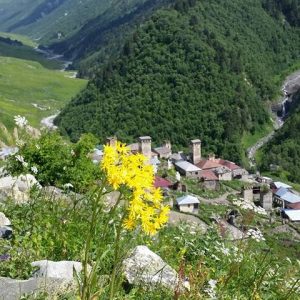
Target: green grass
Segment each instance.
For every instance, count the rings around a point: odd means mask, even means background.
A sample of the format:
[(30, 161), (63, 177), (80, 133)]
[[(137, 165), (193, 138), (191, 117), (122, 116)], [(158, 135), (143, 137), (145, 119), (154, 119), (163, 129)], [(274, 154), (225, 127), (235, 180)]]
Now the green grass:
[[(73, 73), (47, 69), (37, 62), (7, 57), (0, 57), (0, 119), (10, 130), (13, 125), (13, 116), (20, 114), (25, 116), (33, 126), (39, 126), (41, 119), (54, 113), (61, 108), (86, 85), (86, 80), (70, 78)], [(33, 104), (36, 104), (44, 110), (34, 107)]]
[(0, 32), (0, 37), (9, 38), (12, 40), (16, 40), (22, 43), (22, 44), (33, 48), (38, 46), (38, 44), (30, 39), (29, 37), (23, 35), (12, 33)]
[(250, 147), (256, 143), (259, 140), (268, 134), (273, 130), (273, 127), (271, 123), (270, 123), (266, 125), (259, 128), (261, 129), (257, 130), (256, 130), (254, 134), (252, 134), (249, 132), (244, 132), (242, 139), (242, 144), (245, 149), (249, 148)]

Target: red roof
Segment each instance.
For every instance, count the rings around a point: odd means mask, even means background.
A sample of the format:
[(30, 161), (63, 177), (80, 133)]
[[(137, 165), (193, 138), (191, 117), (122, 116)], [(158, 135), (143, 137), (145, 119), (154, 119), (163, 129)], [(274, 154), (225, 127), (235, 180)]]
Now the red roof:
[(287, 206), (289, 208), (294, 209), (298, 210), (296, 209), (300, 209), (300, 202), (295, 202), (297, 203), (288, 203)]
[(206, 181), (214, 181), (218, 180), (218, 178), (214, 172), (210, 170), (202, 170), (200, 173), (200, 178), (202, 178)]
[(164, 178), (157, 176), (155, 176), (155, 179), (154, 184), (155, 188), (167, 188), (171, 186), (172, 184), (173, 183), (168, 180)]
[(215, 169), (222, 166), (223, 165), (219, 164), (217, 160), (213, 160), (203, 159), (205, 160), (201, 160), (198, 164), (197, 162), (196, 166), (203, 170), (214, 169)]
[(230, 169), (231, 170), (235, 170), (240, 168), (239, 166), (232, 162), (228, 161), (229, 160), (218, 159), (217, 161), (223, 166), (224, 166)]
[(222, 167), (226, 167), (232, 171), (240, 168), (239, 166), (234, 163), (227, 160), (225, 160), (217, 158), (218, 159), (204, 159), (199, 162), (199, 163), (195, 165), (203, 170), (214, 169), (224, 166)]

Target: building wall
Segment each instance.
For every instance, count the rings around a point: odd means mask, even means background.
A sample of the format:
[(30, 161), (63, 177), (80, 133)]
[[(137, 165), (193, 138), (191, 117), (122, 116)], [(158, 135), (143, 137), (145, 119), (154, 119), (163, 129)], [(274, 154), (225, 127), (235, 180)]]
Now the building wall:
[(266, 210), (272, 210), (273, 201), (273, 197), (272, 192), (267, 192), (269, 193), (261, 193), (260, 196), (260, 205)]
[(196, 171), (194, 172), (187, 172), (186, 175), (187, 178), (199, 178), (200, 176), (200, 171)]
[(232, 171), (232, 176), (235, 177), (246, 175), (250, 174), (247, 172), (248, 171), (242, 168), (240, 168)]
[(193, 164), (196, 164), (200, 162), (201, 160), (201, 155), (202, 157), (201, 150), (201, 141), (199, 140), (192, 140), (191, 143), (190, 148), (192, 156), (192, 160)]
[(243, 197), (244, 201), (253, 201), (253, 189), (251, 188), (249, 189), (244, 189), (243, 192)]
[(189, 207), (189, 205), (183, 205), (179, 206), (179, 210), (182, 212), (190, 213), (194, 213), (195, 211), (194, 206), (192, 203)]
[(219, 180), (230, 181), (232, 180), (232, 173), (230, 172), (222, 174), (220, 174), (219, 175), (218, 174)]
[(218, 190), (219, 188), (219, 182), (215, 180), (206, 180), (208, 181), (204, 181), (203, 184), (206, 189), (214, 190)]

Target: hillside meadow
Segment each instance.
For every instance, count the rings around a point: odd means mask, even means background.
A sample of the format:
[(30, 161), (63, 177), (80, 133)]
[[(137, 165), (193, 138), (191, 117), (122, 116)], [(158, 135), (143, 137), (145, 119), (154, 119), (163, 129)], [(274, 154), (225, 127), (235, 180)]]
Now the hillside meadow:
[(71, 78), (74, 74), (73, 72), (64, 72), (57, 70), (53, 70), (47, 69), (37, 62), (9, 57), (0, 56), (0, 119), (10, 130), (13, 125), (12, 121), (14, 116), (20, 114), (26, 116), (34, 126), (38, 126), (42, 118), (49, 116), (58, 110), (81, 90), (85, 87), (86, 81), (81, 79)]

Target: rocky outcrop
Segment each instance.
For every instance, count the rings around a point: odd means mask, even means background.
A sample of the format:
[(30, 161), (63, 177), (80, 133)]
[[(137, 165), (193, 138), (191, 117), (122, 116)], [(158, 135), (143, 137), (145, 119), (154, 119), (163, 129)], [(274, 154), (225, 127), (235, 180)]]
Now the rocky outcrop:
[(80, 262), (72, 261), (63, 261), (55, 262), (47, 260), (40, 260), (42, 261), (38, 261), (31, 263), (32, 267), (36, 267), (40, 268), (33, 274), (33, 277), (37, 277), (63, 279), (68, 281), (72, 281), (73, 279), (73, 275), (74, 271), (78, 273), (82, 272), (82, 265)]
[(146, 246), (137, 246), (131, 253), (123, 262), (123, 271), (125, 276), (127, 280), (130, 284), (137, 285), (150, 288), (154, 288), (158, 286), (161, 286), (171, 290), (175, 290), (179, 284), (179, 280), (177, 272), (166, 263), (162, 259), (162, 258), (153, 252)]
[(11, 221), (6, 217), (4, 213), (0, 212), (0, 227), (5, 226), (9, 226), (11, 225)]
[(11, 237), (12, 235), (12, 230), (10, 226), (11, 225), (11, 221), (6, 217), (4, 213), (0, 212), (0, 238), (4, 238), (7, 239)]
[(25, 174), (27, 175), (21, 175), (17, 177), (8, 176), (1, 178), (0, 179), (0, 201), (2, 201), (8, 198), (12, 198), (16, 203), (23, 203), (28, 201), (29, 199), (29, 193), (32, 187), (35, 186), (41, 187), (40, 186), (38, 182), (34, 176), (30, 174)]
[(35, 295), (39, 293), (43, 293), (50, 294), (53, 298), (61, 293), (66, 292), (71, 289), (74, 288), (74, 284), (61, 279), (43, 278), (31, 278), (27, 280), (17, 280), (8, 278), (4, 278), (0, 277), (0, 300), (16, 300), (20, 299), (24, 295)]
[(58, 295), (63, 294), (76, 288), (76, 282), (73, 276), (74, 270), (79, 273), (82, 269), (82, 265), (80, 262), (70, 261), (62, 261), (56, 262), (45, 260), (33, 262), (31, 266), (39, 268), (29, 280), (19, 280), (8, 278), (4, 278), (0, 277), (0, 300), (16, 300), (25, 295), (35, 295), (39, 293), (45, 293), (49, 295), (49, 299), (56, 299)]

